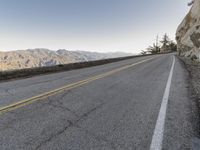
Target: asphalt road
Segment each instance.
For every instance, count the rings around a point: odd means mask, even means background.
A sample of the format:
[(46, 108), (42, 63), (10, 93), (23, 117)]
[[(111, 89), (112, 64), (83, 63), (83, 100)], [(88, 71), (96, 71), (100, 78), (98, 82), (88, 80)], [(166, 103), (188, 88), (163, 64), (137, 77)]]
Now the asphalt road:
[(192, 149), (192, 143), (198, 135), (198, 113), (195, 100), (190, 95), (188, 80), (189, 76), (184, 67), (178, 59), (171, 54), (164, 55), (140, 57), (99, 66), (46, 75), (0, 83), (0, 150), (33, 150), (37, 149), (44, 150), (118, 150), (148, 150), (153, 147), (153, 149), (176, 150)]

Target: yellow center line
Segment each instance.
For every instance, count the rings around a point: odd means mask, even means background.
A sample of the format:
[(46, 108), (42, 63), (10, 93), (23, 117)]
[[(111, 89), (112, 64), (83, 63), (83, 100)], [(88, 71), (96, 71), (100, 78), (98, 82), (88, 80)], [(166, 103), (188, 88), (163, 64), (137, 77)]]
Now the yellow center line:
[(37, 101), (41, 100), (45, 100), (45, 98), (55, 95), (64, 91), (65, 91), (79, 87), (83, 85), (91, 82), (111, 75), (124, 70), (132, 67), (139, 64), (143, 63), (152, 59), (156, 57), (151, 57), (153, 58), (146, 59), (139, 62), (133, 63), (135, 64), (130, 64), (116, 69), (103, 73), (80, 81), (66, 85), (62, 87), (58, 88), (57, 89), (46, 92), (33, 97), (26, 99), (20, 101), (6, 106), (0, 107), (0, 114), (11, 111), (16, 109), (30, 104)]

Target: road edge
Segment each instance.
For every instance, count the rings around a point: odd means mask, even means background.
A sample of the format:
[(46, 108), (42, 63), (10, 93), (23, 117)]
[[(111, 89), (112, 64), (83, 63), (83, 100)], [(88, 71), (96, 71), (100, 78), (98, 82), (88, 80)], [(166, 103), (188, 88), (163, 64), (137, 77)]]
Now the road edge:
[[(198, 88), (195, 83), (200, 79), (200, 74), (198, 74), (198, 72), (200, 73), (200, 63), (193, 62), (192, 60), (187, 58), (176, 55), (177, 60), (179, 61), (182, 66), (188, 73), (188, 78), (187, 80), (189, 88), (188, 87), (189, 91), (188, 91), (191, 98), (194, 102), (195, 103), (195, 107), (197, 108), (196, 112), (198, 116), (197, 120), (196, 121), (198, 125), (195, 125), (194, 127), (197, 131), (197, 137), (194, 137), (192, 140), (192, 149), (195, 150), (199, 150), (200, 148), (200, 84)], [(197, 73), (195, 73), (196, 71)], [(200, 80), (199, 82), (200, 83)]]
[(150, 54), (146, 55), (139, 55), (124, 57), (115, 58), (98, 60), (95, 61), (81, 62), (67, 64), (63, 64), (54, 66), (44, 67), (33, 68), (16, 70), (8, 71), (0, 71), (0, 83), (2, 82), (6, 82), (12, 80), (22, 79), (26, 78), (30, 78), (34, 76), (44, 75), (49, 74), (61, 72), (73, 70), (85, 68), (97, 66), (103, 65), (107, 64), (121, 61), (131, 59), (140, 57), (144, 57), (156, 55), (163, 55), (161, 54)]

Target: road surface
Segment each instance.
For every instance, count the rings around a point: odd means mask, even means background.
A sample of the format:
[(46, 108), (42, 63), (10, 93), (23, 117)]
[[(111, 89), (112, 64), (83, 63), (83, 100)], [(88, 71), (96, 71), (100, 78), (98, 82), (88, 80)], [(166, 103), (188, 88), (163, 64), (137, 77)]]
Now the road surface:
[(190, 96), (188, 83), (189, 75), (179, 60), (172, 54), (163, 55), (140, 57), (99, 66), (45, 75), (37, 76), (29, 78), (0, 83), (0, 150), (86, 150), (147, 150), (152, 149), (177, 150), (192, 149), (192, 143), (198, 135), (198, 115), (195, 100)]

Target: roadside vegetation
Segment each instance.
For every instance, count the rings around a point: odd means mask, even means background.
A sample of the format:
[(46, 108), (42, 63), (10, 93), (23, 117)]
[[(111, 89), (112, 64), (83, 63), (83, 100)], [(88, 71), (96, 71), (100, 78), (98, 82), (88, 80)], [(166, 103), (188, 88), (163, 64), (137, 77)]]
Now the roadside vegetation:
[(177, 51), (177, 45), (174, 41), (169, 38), (167, 34), (165, 34), (159, 42), (158, 37), (157, 35), (156, 40), (156, 42), (152, 44), (154, 45), (149, 46), (146, 50), (142, 50), (141, 54), (143, 55), (150, 54), (154, 54), (165, 53), (170, 52)]

